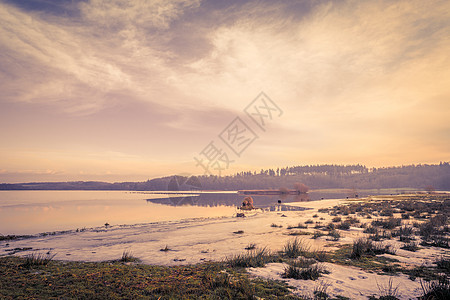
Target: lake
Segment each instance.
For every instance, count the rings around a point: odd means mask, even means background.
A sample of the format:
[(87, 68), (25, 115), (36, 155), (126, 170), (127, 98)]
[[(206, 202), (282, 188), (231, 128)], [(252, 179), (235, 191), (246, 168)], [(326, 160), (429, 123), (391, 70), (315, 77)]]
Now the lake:
[[(106, 191), (0, 191), (0, 235), (14, 234), (18, 235), (99, 227), (107, 223), (111, 225), (130, 225), (144, 223), (171, 221), (196, 218), (230, 217), (236, 213), (236, 207), (240, 205), (244, 197), (236, 192), (197, 192), (193, 194), (167, 194), (167, 192)], [(337, 198), (354, 197), (353, 191), (345, 190), (313, 190), (307, 195), (282, 197), (278, 196), (254, 196), (255, 206), (269, 209), (278, 203), (279, 199), (284, 205), (293, 202), (319, 200), (323, 198)], [(379, 194), (384, 192), (379, 190), (372, 190), (369, 194)], [(359, 191), (359, 197), (366, 196), (369, 192)]]
[(232, 216), (235, 212), (235, 207), (223, 205), (207, 206), (174, 206), (154, 203), (146, 199), (167, 198), (167, 195), (120, 191), (0, 191), (0, 234), (32, 234), (53, 231), (72, 230), (102, 226), (106, 223), (113, 225), (146, 223), (179, 220), (189, 218)]

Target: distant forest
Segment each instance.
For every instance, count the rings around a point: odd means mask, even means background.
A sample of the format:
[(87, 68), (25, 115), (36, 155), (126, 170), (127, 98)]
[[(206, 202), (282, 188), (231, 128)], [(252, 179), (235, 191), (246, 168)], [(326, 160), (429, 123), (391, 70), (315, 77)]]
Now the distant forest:
[(148, 191), (161, 191), (183, 189), (224, 190), (268, 189), (293, 188), (296, 183), (303, 183), (311, 189), (339, 188), (356, 189), (407, 188), (434, 190), (450, 190), (450, 162), (442, 162), (438, 164), (424, 164), (395, 167), (375, 168), (368, 168), (362, 165), (315, 165), (297, 166), (272, 169), (263, 169), (258, 172), (254, 171), (240, 172), (233, 175), (220, 177), (214, 176), (202, 176), (192, 177), (172, 176), (152, 179), (142, 182), (122, 182), (112, 183), (92, 181), (62, 182), (25, 183), (11, 184), (0, 184), (0, 190), (125, 190)]

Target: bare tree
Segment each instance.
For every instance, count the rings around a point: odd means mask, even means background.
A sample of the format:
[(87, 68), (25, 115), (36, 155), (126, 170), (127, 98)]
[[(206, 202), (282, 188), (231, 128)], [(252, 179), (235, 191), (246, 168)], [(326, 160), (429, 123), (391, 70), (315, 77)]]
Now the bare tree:
[(309, 187), (302, 183), (298, 182), (294, 184), (294, 189), (299, 193), (307, 193), (309, 191)]

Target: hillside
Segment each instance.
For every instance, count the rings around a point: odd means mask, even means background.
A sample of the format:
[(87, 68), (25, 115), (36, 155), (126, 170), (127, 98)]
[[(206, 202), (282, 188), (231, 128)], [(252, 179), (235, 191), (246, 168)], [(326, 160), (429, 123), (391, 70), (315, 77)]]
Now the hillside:
[(0, 190), (142, 190), (178, 190), (173, 187), (168, 188), (169, 184), (173, 184), (175, 178), (182, 189), (197, 188), (208, 190), (272, 189), (278, 189), (284, 187), (292, 188), (297, 182), (301, 182), (313, 189), (324, 188), (348, 188), (352, 189), (395, 188), (406, 187), (422, 189), (450, 190), (450, 165), (448, 161), (438, 164), (411, 165), (398, 167), (374, 168), (370, 169), (361, 165), (327, 165), (297, 166), (265, 170), (241, 172), (230, 176), (219, 177), (213, 176), (203, 176), (193, 177), (194, 181), (189, 183), (186, 177), (172, 176), (152, 179), (142, 182), (120, 182), (112, 183), (93, 181), (23, 183), (11, 184), (0, 184)]

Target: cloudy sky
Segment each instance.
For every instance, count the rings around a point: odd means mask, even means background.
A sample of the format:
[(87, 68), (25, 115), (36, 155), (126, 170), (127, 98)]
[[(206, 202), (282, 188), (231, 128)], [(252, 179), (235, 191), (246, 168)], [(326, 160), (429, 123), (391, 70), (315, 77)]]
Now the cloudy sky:
[[(360, 163), (372, 167), (418, 163), (437, 163), (450, 160), (450, 1), (396, 1), (330, 1), (310, 0), (288, 1), (155, 0), (123, 1), (0, 0), (0, 182), (81, 180), (128, 181), (181, 173), (203, 174), (195, 159), (206, 153), (210, 142), (232, 161), (222, 174), (280, 166), (329, 163), (346, 164)], [(238, 157), (219, 136), (237, 116), (257, 137)], [(268, 117), (263, 131), (243, 110), (263, 91), (281, 111)]]

